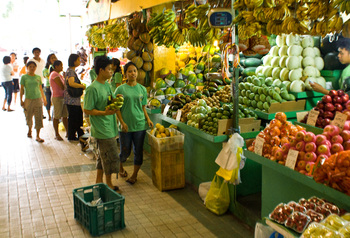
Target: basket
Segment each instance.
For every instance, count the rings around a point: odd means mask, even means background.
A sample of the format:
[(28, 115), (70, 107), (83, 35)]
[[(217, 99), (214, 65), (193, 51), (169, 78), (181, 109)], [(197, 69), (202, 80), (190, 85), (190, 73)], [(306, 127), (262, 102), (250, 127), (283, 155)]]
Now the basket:
[[(125, 198), (108, 187), (106, 184), (101, 183), (85, 187), (79, 188), (73, 190), (74, 214), (74, 218), (80, 222), (89, 231), (92, 236), (97, 236), (125, 228), (124, 213), (124, 206)], [(91, 205), (91, 201), (99, 199), (98, 198), (102, 199), (103, 203), (99, 205)]]
[(156, 149), (152, 147), (151, 150), (152, 177), (153, 184), (161, 191), (182, 188), (185, 186), (185, 179), (184, 158), (184, 149), (162, 152), (160, 152)]
[(155, 149), (156, 151), (161, 152), (177, 150), (183, 149), (184, 141), (184, 134), (177, 130), (173, 128), (171, 128), (167, 130), (169, 130), (174, 133), (174, 136), (161, 138), (158, 138), (150, 134), (151, 130), (147, 130), (148, 137), (148, 141), (151, 147)]

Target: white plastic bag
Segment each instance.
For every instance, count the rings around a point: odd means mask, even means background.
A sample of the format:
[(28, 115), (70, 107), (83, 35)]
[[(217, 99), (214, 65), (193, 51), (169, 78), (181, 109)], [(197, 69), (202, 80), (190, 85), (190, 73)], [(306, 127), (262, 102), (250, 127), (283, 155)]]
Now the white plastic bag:
[(204, 202), (205, 200), (205, 198), (210, 188), (211, 182), (211, 181), (207, 182), (204, 182), (199, 185), (198, 193), (200, 197)]
[(257, 222), (255, 228), (255, 236), (253, 237), (258, 238), (270, 238), (270, 237), (274, 231), (275, 230), (270, 227), (265, 225), (264, 225), (261, 223)]

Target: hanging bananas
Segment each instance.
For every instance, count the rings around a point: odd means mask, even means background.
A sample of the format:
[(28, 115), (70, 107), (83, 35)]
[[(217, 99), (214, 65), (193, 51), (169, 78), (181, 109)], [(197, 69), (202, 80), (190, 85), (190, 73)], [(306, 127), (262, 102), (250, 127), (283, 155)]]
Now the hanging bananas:
[(339, 14), (336, 14), (336, 15), (329, 19), (328, 22), (328, 27), (327, 25), (329, 32), (336, 33), (340, 33), (340, 32), (342, 29), (343, 25), (343, 21), (342, 16), (341, 18)]
[(339, 12), (347, 14), (350, 14), (350, 1), (346, 0), (334, 0), (332, 4), (334, 8), (339, 8)]

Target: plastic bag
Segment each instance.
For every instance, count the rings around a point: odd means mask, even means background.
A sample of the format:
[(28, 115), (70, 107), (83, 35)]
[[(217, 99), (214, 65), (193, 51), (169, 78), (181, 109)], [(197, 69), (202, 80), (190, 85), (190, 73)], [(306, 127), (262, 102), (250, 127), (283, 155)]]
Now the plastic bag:
[(270, 238), (270, 237), (274, 232), (274, 231), (271, 227), (263, 225), (262, 223), (257, 222), (255, 228), (254, 237), (257, 238)]
[(205, 200), (205, 204), (208, 209), (212, 212), (218, 215), (224, 214), (227, 210), (229, 206), (230, 200), (228, 185), (224, 180), (219, 177), (219, 176), (215, 175)]
[(204, 202), (205, 200), (205, 199), (210, 188), (211, 184), (210, 180), (209, 182), (205, 182), (200, 184), (198, 189), (198, 193), (200, 197)]

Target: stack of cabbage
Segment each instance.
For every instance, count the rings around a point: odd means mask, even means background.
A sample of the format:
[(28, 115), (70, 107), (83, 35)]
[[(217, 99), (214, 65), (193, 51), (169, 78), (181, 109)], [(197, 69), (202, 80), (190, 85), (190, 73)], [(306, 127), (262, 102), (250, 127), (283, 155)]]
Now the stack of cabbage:
[(302, 92), (306, 90), (312, 90), (309, 81), (318, 83), (325, 88), (326, 80), (320, 75), (320, 71), (324, 68), (324, 62), (319, 49), (320, 48), (314, 47), (314, 39), (310, 36), (301, 37), (297, 35), (282, 35), (277, 36), (276, 41), (277, 45), (272, 47), (268, 54), (263, 59), (263, 66), (259, 66), (256, 70), (256, 74), (262, 74), (266, 77), (274, 80), (272, 85), (277, 86), (282, 83), (286, 85), (288, 90), (292, 92)]

